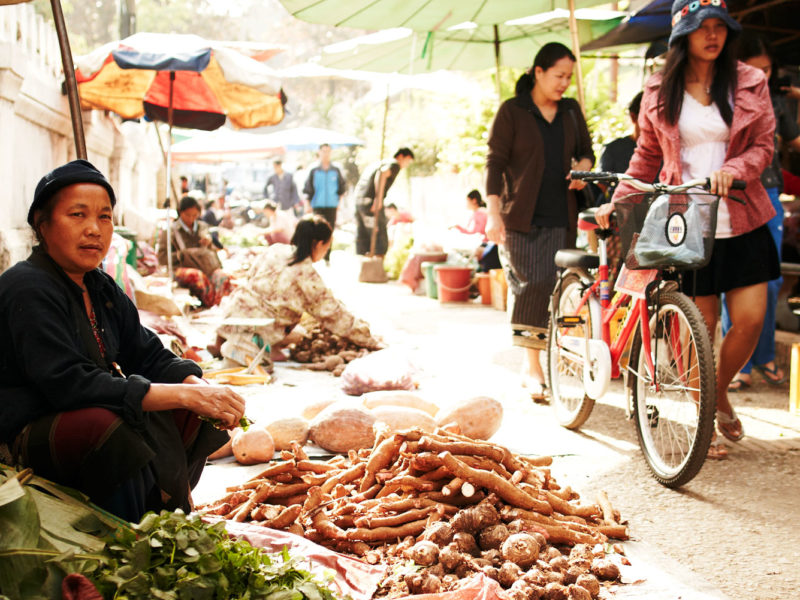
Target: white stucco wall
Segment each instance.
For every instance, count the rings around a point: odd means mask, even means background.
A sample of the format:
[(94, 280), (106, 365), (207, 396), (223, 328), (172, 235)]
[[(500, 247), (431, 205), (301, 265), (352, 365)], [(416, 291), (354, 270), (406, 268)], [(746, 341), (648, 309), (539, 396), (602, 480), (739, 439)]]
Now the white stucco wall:
[[(35, 13), (30, 4), (0, 6), (0, 183), (0, 271), (28, 255), (31, 239), (26, 217), (36, 184), (47, 171), (76, 157), (67, 97), (61, 94), (63, 75), (55, 30)], [(117, 222), (125, 223), (124, 213), (149, 214), (162, 194), (157, 191), (158, 173), (163, 170), (162, 157), (152, 123), (121, 123), (117, 117), (98, 111), (82, 112), (89, 160), (106, 174), (115, 189), (118, 201)]]

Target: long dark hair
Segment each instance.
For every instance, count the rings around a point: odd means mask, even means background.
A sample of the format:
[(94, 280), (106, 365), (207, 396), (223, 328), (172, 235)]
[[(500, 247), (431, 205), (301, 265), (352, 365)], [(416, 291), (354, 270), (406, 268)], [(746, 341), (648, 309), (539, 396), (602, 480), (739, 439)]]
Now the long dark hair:
[(486, 204), (482, 197), (480, 193), (477, 189), (473, 189), (467, 194), (467, 198), (474, 200), (476, 204), (480, 209), (486, 207)]
[(311, 256), (313, 247), (316, 242), (327, 242), (332, 237), (332, 229), (328, 222), (320, 215), (314, 214), (302, 218), (298, 223), (290, 243), (296, 248), (289, 263), (290, 266), (299, 263)]
[[(676, 124), (681, 111), (685, 89), (685, 70), (688, 63), (688, 36), (682, 36), (675, 41), (668, 51), (662, 73), (662, 79), (658, 94), (658, 115), (672, 125)], [(730, 127), (733, 117), (733, 108), (729, 102), (729, 96), (737, 87), (737, 70), (736, 41), (729, 31), (723, 48), (715, 63), (715, 70), (711, 88), (711, 99), (716, 104), (725, 123)]]
[(768, 57), (771, 64), (770, 89), (772, 92), (775, 88), (777, 73), (773, 51), (769, 42), (763, 36), (745, 30), (740, 37), (738, 43), (738, 59), (744, 62), (756, 57), (763, 56)]
[(566, 57), (575, 62), (576, 58), (570, 49), (566, 46), (557, 42), (551, 42), (544, 45), (536, 54), (532, 68), (520, 77), (516, 83), (515, 92), (516, 96), (523, 96), (530, 93), (533, 89), (535, 82), (535, 71), (536, 67), (540, 67), (544, 71), (549, 69), (557, 62)]

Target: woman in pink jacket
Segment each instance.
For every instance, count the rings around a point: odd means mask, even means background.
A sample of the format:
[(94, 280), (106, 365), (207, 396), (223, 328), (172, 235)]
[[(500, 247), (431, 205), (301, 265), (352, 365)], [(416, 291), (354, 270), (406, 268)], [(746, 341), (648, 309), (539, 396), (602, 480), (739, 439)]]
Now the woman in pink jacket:
[[(731, 44), (742, 28), (728, 13), (725, 0), (674, 0), (672, 7), (672, 30), (664, 68), (647, 82), (639, 118), (641, 134), (627, 173), (645, 181), (659, 180), (672, 184), (709, 176), (712, 192), (720, 195), (715, 242), (710, 263), (692, 276), (683, 277), (684, 292), (694, 296), (711, 332), (716, 331), (720, 294), (727, 293), (732, 325), (720, 348), (717, 371), (717, 428), (728, 440), (739, 441), (745, 432), (728, 398), (727, 386), (750, 356), (758, 339), (766, 308), (766, 282), (780, 275), (777, 253), (766, 224), (775, 212), (759, 177), (772, 158), (774, 122), (766, 78), (762, 72), (737, 61)], [(614, 201), (633, 191), (628, 185), (620, 184), (611, 203), (599, 208), (597, 221), (606, 227)], [(744, 205), (726, 198), (734, 178), (747, 181), (746, 191), (736, 194), (746, 200)], [(716, 443), (709, 452), (709, 457), (724, 458), (728, 450)]]

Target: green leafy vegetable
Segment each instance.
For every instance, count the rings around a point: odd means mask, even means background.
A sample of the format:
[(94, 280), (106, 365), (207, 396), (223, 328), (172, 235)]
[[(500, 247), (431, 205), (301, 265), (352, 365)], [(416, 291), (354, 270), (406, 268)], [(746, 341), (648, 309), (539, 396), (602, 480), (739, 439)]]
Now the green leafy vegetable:
[[(209, 417), (201, 416), (200, 418), (205, 421), (208, 422), (218, 429), (223, 429), (221, 420)], [(246, 431), (254, 422), (246, 416), (243, 416), (239, 422), (239, 427)]]
[(149, 513), (128, 535), (120, 536), (105, 549), (106, 559), (87, 574), (105, 598), (133, 600), (154, 598), (162, 600), (204, 599), (333, 600), (337, 597), (307, 571), (299, 568), (300, 559), (291, 557), (285, 548), (282, 553), (271, 555), (245, 541), (232, 539), (226, 534), (224, 521), (209, 525), (196, 516), (187, 516), (180, 511), (173, 512), (162, 511), (160, 515)]

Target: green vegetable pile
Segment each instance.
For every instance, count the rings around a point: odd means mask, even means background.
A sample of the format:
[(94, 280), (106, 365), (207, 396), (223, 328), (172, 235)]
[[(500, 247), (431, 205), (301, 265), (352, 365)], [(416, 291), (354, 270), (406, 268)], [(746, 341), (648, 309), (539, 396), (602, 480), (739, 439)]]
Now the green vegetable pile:
[(270, 555), (246, 542), (229, 538), (223, 521), (212, 525), (202, 522), (198, 516), (187, 516), (180, 511), (172, 512), (162, 511), (160, 515), (150, 513), (131, 531), (120, 534), (103, 550), (107, 558), (85, 575), (90, 578), (104, 597), (119, 600), (153, 599), (164, 600), (224, 600), (228, 599), (309, 600), (332, 600), (337, 597), (298, 565), (300, 559), (290, 557), (285, 548), (282, 554)]
[[(200, 416), (200, 419), (212, 424), (215, 428), (219, 429), (223, 429), (222, 421), (220, 419), (216, 419), (209, 417), (204, 416)], [(254, 422), (246, 416), (243, 416), (239, 421), (239, 427), (246, 431)]]

